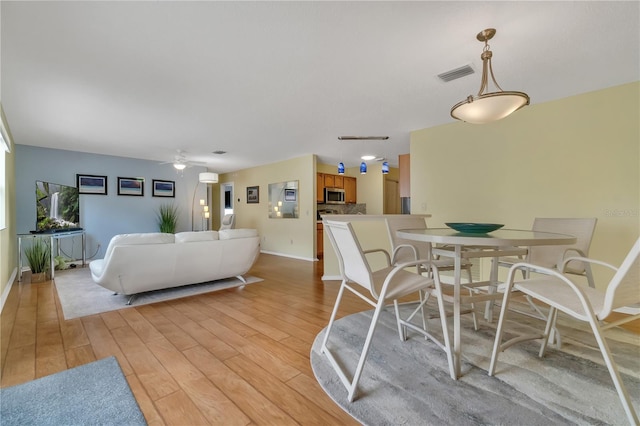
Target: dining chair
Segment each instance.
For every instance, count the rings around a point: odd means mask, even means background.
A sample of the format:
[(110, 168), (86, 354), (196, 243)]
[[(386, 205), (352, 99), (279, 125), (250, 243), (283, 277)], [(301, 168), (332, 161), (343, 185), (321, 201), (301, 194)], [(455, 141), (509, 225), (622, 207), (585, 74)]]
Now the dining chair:
[[(531, 247), (522, 249), (524, 254), (519, 257), (502, 257), (498, 259), (498, 266), (509, 268), (519, 262), (525, 262), (552, 269), (558, 269), (565, 259), (571, 256), (588, 257), (591, 243), (598, 218), (535, 218), (531, 231), (559, 233), (573, 235), (577, 240), (575, 244), (571, 245), (541, 246)], [(569, 264), (565, 263), (564, 273), (583, 276), (590, 287), (594, 288), (595, 284), (590, 264), (575, 260)], [(518, 311), (521, 313), (538, 319), (547, 320), (547, 315), (527, 296), (528, 303), (531, 311)], [(555, 342), (559, 349), (562, 343), (560, 334), (554, 326), (551, 333), (551, 343)], [(523, 278), (529, 277), (531, 270), (521, 269)]]
[[(540, 246), (527, 248), (525, 257), (500, 257), (497, 266), (509, 268), (516, 263), (525, 262), (553, 269), (558, 267), (568, 256), (588, 257), (591, 243), (598, 218), (535, 218), (531, 231), (558, 233), (573, 235), (578, 239), (574, 245)], [(590, 265), (579, 261), (575, 261), (565, 267), (565, 273), (577, 275), (585, 277), (589, 286), (594, 288), (595, 284)], [(527, 270), (523, 269), (522, 273), (525, 278), (529, 275)]]
[[(640, 318), (640, 314), (630, 315), (620, 320), (604, 323), (614, 309), (632, 305), (640, 302), (640, 237), (635, 243), (619, 268), (603, 262), (583, 257), (567, 258), (560, 266), (560, 270), (542, 267), (526, 262), (514, 264), (509, 271), (488, 374), (494, 375), (499, 354), (510, 346), (521, 341), (541, 338), (542, 342), (538, 357), (543, 357), (547, 346), (550, 342), (550, 332), (557, 319), (557, 312), (561, 311), (575, 319), (589, 323), (626, 414), (632, 425), (639, 422), (610, 350), (602, 332), (611, 327)], [(550, 306), (549, 314), (543, 334), (518, 336), (502, 344), (503, 332), (510, 300), (513, 295), (512, 290), (519, 291)], [(572, 281), (566, 274), (563, 267), (573, 260), (607, 267), (616, 271), (604, 291)], [(515, 282), (516, 271), (529, 269), (541, 275)]]
[(219, 230), (228, 229), (234, 229), (235, 227), (235, 214), (225, 214), (222, 219), (221, 224)]
[[(348, 392), (348, 401), (352, 402), (356, 396), (358, 383), (365, 364), (380, 315), (389, 302), (394, 302), (395, 313), (400, 339), (405, 340), (407, 327), (419, 332), (433, 341), (451, 357), (451, 352), (446, 325), (446, 321), (442, 320), (444, 344), (427, 331), (411, 322), (414, 312), (407, 318), (401, 318), (397, 299), (422, 291), (439, 289), (439, 280), (436, 273), (433, 277), (410, 272), (405, 269), (421, 265), (428, 269), (430, 259), (421, 259), (392, 266), (389, 253), (383, 249), (363, 250), (354, 232), (350, 222), (323, 220), (324, 228), (337, 255), (342, 281), (328, 325), (321, 346), (321, 353), (325, 354)], [(333, 326), (346, 289), (375, 308), (354, 373), (347, 372), (335, 353), (339, 348), (335, 348), (333, 353), (329, 341)], [(386, 258), (387, 266), (373, 272), (365, 256), (373, 253), (382, 253)], [(443, 300), (438, 296), (441, 317), (445, 319)]]
[[(425, 218), (420, 216), (407, 215), (385, 216), (385, 222), (392, 250), (392, 264), (397, 264), (410, 261), (415, 261), (419, 259), (431, 259), (431, 265), (436, 267), (438, 271), (453, 271), (455, 268), (455, 259), (451, 258), (442, 258), (433, 256), (430, 243), (415, 241), (402, 238), (397, 235), (397, 231), (403, 229), (427, 229)], [(466, 259), (462, 259), (462, 269), (466, 270), (468, 282), (463, 286), (468, 287), (471, 294), (474, 291), (469, 287), (473, 287), (472, 264)], [(475, 305), (471, 303), (471, 309), (465, 311), (462, 313), (471, 313), (473, 318), (474, 328), (477, 332), (478, 326), (475, 309)], [(417, 273), (432, 273), (433, 269), (419, 265), (417, 267)], [(423, 318), (428, 318), (423, 311)], [(424, 297), (428, 297), (427, 293)]]

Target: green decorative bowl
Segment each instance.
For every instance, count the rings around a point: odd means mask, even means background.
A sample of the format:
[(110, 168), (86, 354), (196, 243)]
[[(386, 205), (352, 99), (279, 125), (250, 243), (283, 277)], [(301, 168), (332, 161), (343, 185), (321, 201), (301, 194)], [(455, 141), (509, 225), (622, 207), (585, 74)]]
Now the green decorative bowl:
[(504, 224), (478, 223), (445, 223), (446, 226), (451, 228), (459, 232), (464, 233), (488, 233), (496, 230), (502, 228)]

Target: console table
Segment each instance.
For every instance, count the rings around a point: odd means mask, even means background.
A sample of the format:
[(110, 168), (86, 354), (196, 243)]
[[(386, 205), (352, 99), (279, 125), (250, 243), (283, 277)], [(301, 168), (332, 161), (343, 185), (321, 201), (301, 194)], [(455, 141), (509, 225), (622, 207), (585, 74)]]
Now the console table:
[(75, 231), (57, 232), (53, 233), (21, 234), (17, 234), (18, 242), (18, 256), (19, 276), (18, 280), (22, 281), (22, 242), (24, 239), (47, 238), (50, 240), (50, 269), (51, 279), (54, 280), (55, 264), (55, 256), (60, 254), (60, 249), (59, 240), (65, 238), (81, 237), (82, 245), (82, 265), (86, 265), (86, 235), (84, 230), (73, 230)]

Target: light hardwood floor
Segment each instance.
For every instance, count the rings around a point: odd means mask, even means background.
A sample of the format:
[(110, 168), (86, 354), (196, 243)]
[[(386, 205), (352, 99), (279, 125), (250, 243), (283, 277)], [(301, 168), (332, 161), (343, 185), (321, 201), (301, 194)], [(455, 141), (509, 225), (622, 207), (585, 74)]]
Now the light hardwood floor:
[[(0, 387), (15, 385), (113, 355), (117, 358), (148, 423), (152, 425), (246, 425), (327, 424), (354, 425), (359, 424), (345, 413), (324, 393), (315, 380), (309, 361), (310, 348), (315, 337), (327, 324), (339, 285), (338, 281), (322, 283), (322, 262), (310, 262), (262, 254), (250, 274), (263, 278), (263, 282), (235, 289), (64, 321), (54, 282), (30, 284), (28, 279), (13, 286), (0, 318)], [(347, 294), (340, 316), (371, 308), (353, 295)], [(640, 329), (637, 322), (629, 327), (637, 333)]]

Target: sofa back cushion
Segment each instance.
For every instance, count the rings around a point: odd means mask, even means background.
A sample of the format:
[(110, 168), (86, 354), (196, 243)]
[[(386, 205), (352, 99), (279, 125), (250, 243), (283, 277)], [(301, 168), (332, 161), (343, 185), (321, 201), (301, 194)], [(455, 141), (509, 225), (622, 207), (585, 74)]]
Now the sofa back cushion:
[(259, 235), (256, 229), (226, 229), (218, 231), (220, 240), (225, 240), (238, 238), (242, 238), (255, 237)]
[(175, 234), (175, 243), (181, 243), (218, 240), (218, 231), (192, 231), (190, 232), (182, 232)]
[(110, 242), (105, 254), (105, 259), (109, 258), (115, 246), (130, 245), (157, 244), (175, 243), (175, 238), (174, 234), (166, 233), (135, 233), (133, 234), (120, 234), (113, 237)]

